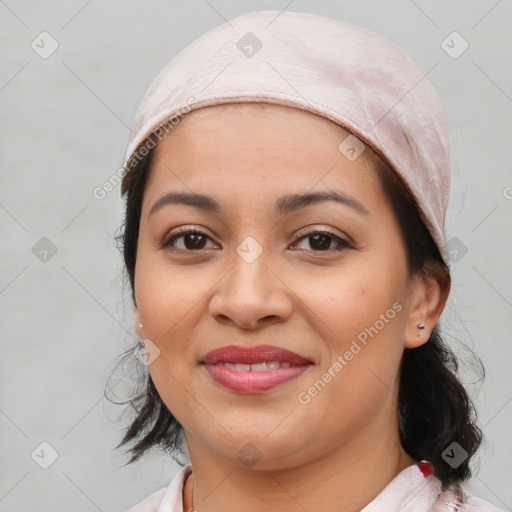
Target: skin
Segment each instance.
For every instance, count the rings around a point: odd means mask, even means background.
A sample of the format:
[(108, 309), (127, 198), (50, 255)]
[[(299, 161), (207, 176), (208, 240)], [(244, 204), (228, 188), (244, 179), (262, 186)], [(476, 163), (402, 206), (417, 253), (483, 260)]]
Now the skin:
[[(239, 104), (203, 108), (189, 113), (156, 147), (143, 200), (135, 277), (136, 333), (142, 339), (149, 339), (161, 352), (148, 367), (161, 398), (184, 428), (193, 471), (184, 488), (184, 511), (189, 509), (194, 486), (194, 506), (199, 512), (244, 510), (331, 511), (360, 511), (401, 471), (415, 462), (400, 446), (398, 431), (397, 399), (400, 361), (404, 348), (414, 348), (424, 343), (441, 315), (449, 290), (449, 282), (437, 267), (427, 275), (408, 275), (406, 250), (398, 224), (377, 177), (380, 161), (368, 146), (356, 161), (349, 161), (337, 148), (350, 133), (333, 122), (307, 112), (278, 105)], [(250, 395), (226, 390), (213, 381), (198, 361), (210, 350), (229, 344), (250, 345), (272, 344), (297, 352), (315, 362), (308, 371), (285, 385), (262, 394)], [(307, 405), (298, 402), (298, 394), (310, 388), (365, 329), (373, 325), (396, 301), (403, 307)], [(332, 201), (313, 204), (284, 216), (273, 213), (276, 200), (285, 194), (320, 191), (332, 188), (354, 197), (368, 212), (366, 216), (347, 206)], [(148, 216), (152, 205), (169, 190), (212, 195), (225, 211), (217, 214), (186, 205), (168, 205)], [(198, 246), (186, 235), (164, 249), (160, 244), (180, 227), (194, 227), (207, 235)], [(235, 250), (250, 235), (260, 244), (263, 253), (249, 264)], [(256, 464), (248, 468), (236, 455), (249, 442), (260, 452)], [(337, 251), (338, 243), (330, 237), (317, 244), (311, 236), (322, 228), (350, 242), (351, 246)], [(424, 338), (418, 337), (417, 323), (426, 324)]]

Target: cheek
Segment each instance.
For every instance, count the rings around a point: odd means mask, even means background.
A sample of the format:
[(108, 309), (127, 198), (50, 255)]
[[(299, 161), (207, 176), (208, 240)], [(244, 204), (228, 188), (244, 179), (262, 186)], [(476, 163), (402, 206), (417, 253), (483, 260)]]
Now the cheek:
[(317, 336), (324, 341), (321, 355), (321, 381), (326, 384), (318, 394), (316, 407), (329, 411), (329, 403), (341, 403), (345, 410), (355, 411), (359, 408), (369, 406), (368, 412), (392, 396), (391, 390), (395, 389), (403, 347), (403, 340), (405, 325), (405, 310), (402, 297), (397, 291), (398, 276), (376, 270), (372, 272), (370, 266), (365, 266), (365, 272), (359, 273), (352, 268), (331, 278), (306, 281), (303, 286), (307, 293), (307, 306), (315, 315), (309, 315)]
[(199, 301), (194, 299), (195, 294), (190, 291), (185, 291), (177, 273), (175, 280), (165, 271), (153, 265), (150, 272), (146, 272), (142, 265), (137, 278), (137, 301), (140, 314), (144, 327), (144, 335), (158, 347), (158, 355), (148, 367), (149, 372), (159, 395), (166, 406), (184, 427), (189, 428), (189, 419), (195, 417), (189, 394), (190, 384), (189, 380), (190, 366), (193, 362), (192, 348), (190, 343), (191, 333), (194, 328), (194, 312), (193, 305)]
[(153, 336), (155, 340), (180, 339), (178, 334), (192, 327), (195, 311), (194, 307), (198, 307), (205, 292), (206, 283), (193, 276), (191, 267), (184, 269), (173, 267), (160, 257), (142, 257), (138, 261), (135, 276), (136, 299), (141, 319), (145, 326), (145, 335), (149, 337)]
[(135, 279), (136, 300), (141, 320), (144, 325), (144, 336), (152, 341), (159, 348), (159, 354), (149, 366), (148, 369), (159, 394), (165, 404), (184, 427), (193, 430), (197, 420), (192, 419), (200, 414), (194, 396), (199, 396), (193, 389), (191, 378), (191, 368), (197, 364), (196, 357), (197, 346), (193, 345), (194, 335), (200, 317), (204, 315), (204, 296), (219, 278), (199, 271), (192, 266), (173, 267), (160, 255), (142, 251), (138, 258)]
[(382, 272), (374, 267), (365, 265), (364, 271), (359, 272), (353, 268), (341, 269), (336, 273), (317, 278), (303, 279), (300, 287), (304, 292), (301, 298), (315, 314), (311, 319), (316, 319), (316, 328), (328, 342), (332, 352), (340, 353), (348, 349), (352, 341), (358, 339), (361, 343), (378, 337), (381, 341), (381, 346), (393, 341), (400, 342), (400, 333), (403, 329), (404, 308), (396, 277), (389, 272)]
[(396, 290), (382, 274), (370, 272), (361, 277), (351, 272), (345, 278), (318, 280), (312, 280), (304, 283), (304, 290), (308, 290), (307, 305), (315, 314), (310, 316), (318, 339), (323, 341), (322, 357), (318, 373), (305, 384), (301, 397), (305, 409), (309, 408), (310, 414), (305, 413), (304, 421), (308, 423), (308, 431), (330, 433), (343, 441), (356, 434), (375, 417), (393, 410), (401, 357), (403, 351), (404, 307), (396, 295)]

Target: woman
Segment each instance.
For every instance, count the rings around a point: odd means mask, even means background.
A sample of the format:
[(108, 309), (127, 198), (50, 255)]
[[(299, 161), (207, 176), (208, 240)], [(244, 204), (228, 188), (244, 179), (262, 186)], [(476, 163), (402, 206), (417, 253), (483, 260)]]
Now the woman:
[(450, 186), (448, 135), (440, 102), (431, 85), (403, 51), (374, 33), (333, 20), (302, 13), (254, 12), (239, 17), (199, 37), (164, 68), (148, 90), (134, 122), (126, 158), (122, 192), (126, 197), (126, 218), (120, 238), (136, 313), (135, 331), (144, 344), (141, 357), (147, 372), (143, 391), (131, 400), (138, 414), (120, 444), (133, 443), (131, 463), (153, 447), (162, 447), (173, 457), (186, 446), (191, 459), (168, 485), (132, 508), (131, 512), (264, 510), (309, 511), (497, 511), (491, 504), (467, 494), (462, 485), (471, 475), (469, 463), (482, 441), (471, 401), (455, 375), (456, 361), (440, 337), (439, 323), (450, 289), (449, 257), (444, 236), (444, 221)]

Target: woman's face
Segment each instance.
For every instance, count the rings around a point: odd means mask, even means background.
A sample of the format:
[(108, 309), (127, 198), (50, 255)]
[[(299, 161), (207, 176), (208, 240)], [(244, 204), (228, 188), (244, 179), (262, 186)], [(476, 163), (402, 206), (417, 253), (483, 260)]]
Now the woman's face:
[[(350, 446), (369, 446), (397, 435), (397, 399), (399, 364), (404, 346), (412, 347), (425, 342), (417, 337), (416, 323), (425, 321), (417, 294), (422, 283), (409, 279), (404, 242), (396, 220), (382, 190), (368, 146), (357, 159), (358, 145), (351, 151), (352, 135), (339, 150), (338, 146), (351, 134), (332, 122), (301, 110), (273, 105), (241, 104), (200, 109), (185, 116), (176, 128), (157, 145), (143, 201), (135, 276), (135, 294), (137, 305), (137, 335), (150, 341), (147, 349), (156, 357), (148, 367), (161, 398), (184, 428), (190, 453), (221, 457), (241, 467), (251, 455), (261, 469), (291, 467)], [(273, 362), (259, 375), (254, 375), (264, 367), (251, 367), (252, 376), (222, 364), (213, 369), (204, 363), (207, 352), (232, 345), (244, 348), (269, 345), (294, 352), (310, 363), (293, 368), (284, 355), (277, 371)], [(194, 201), (158, 201), (170, 193), (210, 197), (200, 208)], [(340, 200), (318, 200), (317, 194), (328, 194)], [(188, 235), (179, 231), (191, 228), (200, 234)], [(270, 387), (274, 375), (279, 384)], [(218, 209), (206, 208), (214, 202)], [(313, 199), (298, 199), (312, 194)]]

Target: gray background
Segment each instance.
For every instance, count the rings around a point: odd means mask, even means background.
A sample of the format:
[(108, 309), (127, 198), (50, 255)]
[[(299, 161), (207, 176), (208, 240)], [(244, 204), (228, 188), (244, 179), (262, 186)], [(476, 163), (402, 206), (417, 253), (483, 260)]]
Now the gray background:
[[(235, 16), (253, 10), (293, 10), (324, 15), (369, 28), (403, 47), (425, 73), (434, 66), (428, 77), (438, 91), (446, 111), (452, 147), (453, 185), (446, 226), (454, 261), (452, 295), (442, 319), (458, 352), (462, 342), (474, 348), (484, 361), (488, 372), (484, 385), (471, 385), (488, 443), (480, 452), (480, 470), (469, 486), (472, 492), (506, 510), (512, 510), (511, 377), (512, 286), (511, 253), (512, 172), (510, 160), (512, 97), (512, 4), (510, 0), (460, 1), (238, 1), (205, 0), (181, 1), (75, 0), (69, 1), (0, 0), (0, 93), (1, 123), (0, 224), (1, 234), (0, 308), (2, 337), (0, 389), (0, 512), (29, 510), (122, 511), (168, 483), (179, 468), (175, 462), (155, 454), (134, 465), (123, 467), (128, 458), (115, 448), (127, 420), (119, 417), (123, 407), (111, 405), (102, 395), (117, 355), (136, 342), (129, 292), (122, 292), (121, 259), (112, 241), (121, 220), (122, 206), (118, 187), (99, 201), (92, 193), (115, 173), (122, 163), (130, 125), (143, 93), (163, 66), (197, 36)], [(48, 52), (51, 41), (40, 33), (46, 30), (59, 45), (55, 52), (44, 59), (31, 47), (33, 41)], [(38, 464), (51, 462), (52, 449), (39, 444), (46, 440), (59, 456), (46, 470)], [(458, 57), (464, 41), (446, 37), (456, 30), (470, 46)], [(48, 238), (58, 252), (40, 253), (49, 246)], [(451, 45), (452, 57), (444, 50)]]

